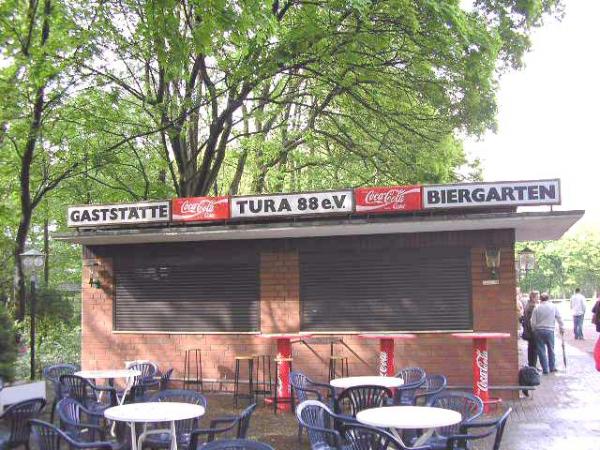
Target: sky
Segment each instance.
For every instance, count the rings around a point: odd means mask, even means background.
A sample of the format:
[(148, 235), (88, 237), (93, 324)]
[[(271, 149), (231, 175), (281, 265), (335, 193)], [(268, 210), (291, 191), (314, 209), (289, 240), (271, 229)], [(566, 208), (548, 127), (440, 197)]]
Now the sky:
[(464, 147), (470, 155), (481, 158), (484, 180), (492, 181), (561, 178), (562, 205), (556, 209), (583, 209), (587, 212), (575, 229), (600, 229), (600, 63), (600, 28), (597, 21), (600, 16), (600, 0), (566, 0), (566, 14), (562, 21), (547, 19), (545, 25), (533, 34), (533, 50), (525, 56), (525, 69), (505, 74), (501, 79), (498, 97), (498, 130), (496, 134), (488, 133), (480, 141), (468, 140)]

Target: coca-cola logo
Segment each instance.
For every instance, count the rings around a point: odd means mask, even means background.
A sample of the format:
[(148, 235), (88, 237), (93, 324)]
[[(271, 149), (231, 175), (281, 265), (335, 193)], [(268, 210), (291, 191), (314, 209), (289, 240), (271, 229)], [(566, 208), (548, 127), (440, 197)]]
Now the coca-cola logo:
[(416, 186), (396, 186), (398, 187), (378, 188), (360, 188), (355, 191), (356, 207), (356, 212), (360, 213), (364, 213), (392, 211), (411, 211), (420, 209), (421, 202), (420, 191), (420, 187)]
[(211, 200), (206, 199), (198, 202), (191, 201), (185, 200), (181, 205), (181, 214), (184, 215), (207, 214), (212, 214), (215, 209), (215, 202)]
[(392, 205), (396, 207), (405, 202), (405, 196), (408, 191), (404, 189), (392, 189), (382, 192), (377, 192), (373, 190), (368, 191), (365, 197), (365, 203), (368, 205)]
[(488, 352), (477, 349), (476, 352), (476, 363), (479, 373), (479, 375), (476, 383), (479, 390), (483, 392), (488, 392)]
[(388, 368), (388, 357), (387, 352), (383, 351), (382, 350), (379, 354), (379, 372), (380, 376), (387, 376)]

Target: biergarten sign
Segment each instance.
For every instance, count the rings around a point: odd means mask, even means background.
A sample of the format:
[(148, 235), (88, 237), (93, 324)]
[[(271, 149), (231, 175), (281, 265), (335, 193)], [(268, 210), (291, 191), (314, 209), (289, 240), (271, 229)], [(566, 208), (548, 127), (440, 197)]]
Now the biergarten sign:
[(132, 204), (100, 205), (91, 205), (68, 207), (68, 226), (73, 227), (91, 227), (107, 225), (138, 224), (164, 222), (169, 222), (170, 218), (170, 201), (161, 201), (159, 202), (144, 202)]
[(488, 183), (476, 183), (428, 186), (423, 186), (423, 205), (424, 209), (470, 208), (475, 207), (532, 205), (555, 205), (560, 204), (560, 180), (550, 180)]
[(434, 209), (473, 208), (487, 208), (524, 205), (556, 205), (561, 203), (560, 180), (548, 180), (420, 186), (418, 185), (358, 188), (353, 190), (248, 196), (235, 196), (176, 198), (169, 201), (143, 202), (130, 204), (73, 206), (68, 208), (68, 227), (89, 227), (162, 223), (211, 222), (260, 218), (269, 218), (303, 216), (323, 216), (339, 214), (362, 214), (403, 213)]
[(231, 202), (231, 218), (240, 218), (269, 217), (286, 216), (317, 215), (339, 213), (352, 213), (353, 209), (352, 198), (352, 191), (337, 191), (335, 192), (322, 192), (260, 196), (232, 197)]

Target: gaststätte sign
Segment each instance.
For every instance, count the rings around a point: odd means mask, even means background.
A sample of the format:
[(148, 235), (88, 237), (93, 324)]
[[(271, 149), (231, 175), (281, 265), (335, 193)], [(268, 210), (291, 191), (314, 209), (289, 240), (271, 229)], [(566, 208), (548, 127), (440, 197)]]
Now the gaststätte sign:
[(355, 212), (359, 214), (367, 214), (393, 212), (406, 212), (422, 210), (421, 195), (421, 186), (412, 185), (410, 186), (378, 187), (360, 188), (354, 190), (355, 204)]
[(353, 208), (352, 199), (352, 191), (324, 192), (292, 194), (287, 194), (256, 196), (232, 197), (230, 205), (232, 218), (249, 218), (327, 214), (342, 213), (352, 213)]
[(561, 203), (560, 188), (560, 179), (548, 180), (507, 182), (489, 183), (473, 183), (446, 185), (423, 186), (423, 208), (428, 209), (468, 208), (477, 207), (510, 206), (525, 205), (557, 205)]
[(205, 221), (228, 220), (230, 216), (229, 209), (229, 196), (219, 196), (217, 197), (202, 197), (176, 198), (172, 200), (172, 220), (175, 222), (190, 222)]
[(103, 205), (91, 205), (68, 207), (68, 227), (90, 227), (112, 225), (153, 223), (162, 222), (169, 222), (170, 218), (170, 201), (161, 201), (159, 202), (143, 202), (131, 204)]

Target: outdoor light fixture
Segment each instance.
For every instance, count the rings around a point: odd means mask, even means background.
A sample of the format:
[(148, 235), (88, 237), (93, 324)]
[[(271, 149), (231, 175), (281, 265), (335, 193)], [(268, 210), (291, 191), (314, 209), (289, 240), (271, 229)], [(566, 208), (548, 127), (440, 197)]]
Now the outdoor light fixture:
[(518, 267), (521, 274), (527, 275), (531, 271), (535, 270), (535, 252), (529, 248), (525, 246), (518, 254)]
[(38, 281), (38, 273), (43, 271), (46, 255), (38, 250), (31, 249), (19, 255), (22, 263), (25, 274), (30, 280), (30, 342), (30, 377), (33, 381), (35, 377), (35, 346), (36, 340), (35, 335), (36, 329), (35, 317), (36, 311), (36, 289)]
[(501, 252), (499, 248), (485, 248), (485, 262), (487, 267), (490, 271), (491, 279), (496, 281), (498, 278), (498, 271), (500, 264)]
[(90, 272), (89, 285), (90, 287), (99, 288), (101, 287), (100, 276), (99, 278), (100, 263), (94, 261), (90, 266)]

